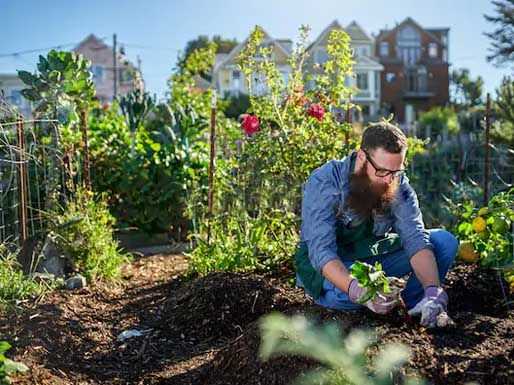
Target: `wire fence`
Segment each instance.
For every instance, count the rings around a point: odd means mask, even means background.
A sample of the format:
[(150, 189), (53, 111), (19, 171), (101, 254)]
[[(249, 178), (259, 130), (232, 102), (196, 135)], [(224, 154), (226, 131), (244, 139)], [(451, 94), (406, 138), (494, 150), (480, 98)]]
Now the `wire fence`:
[(62, 152), (59, 144), (60, 140), (57, 121), (41, 119), (27, 120), (12, 107), (0, 98), (0, 240), (4, 243), (15, 243), (21, 246), (28, 239), (43, 236), (46, 232), (49, 211), (62, 201), (66, 191), (66, 156)]

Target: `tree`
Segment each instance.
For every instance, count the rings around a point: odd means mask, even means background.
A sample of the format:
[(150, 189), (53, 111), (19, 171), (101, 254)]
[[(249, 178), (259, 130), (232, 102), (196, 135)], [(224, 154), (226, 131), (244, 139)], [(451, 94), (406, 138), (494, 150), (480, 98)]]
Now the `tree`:
[(496, 8), (495, 9), (495, 16), (484, 15), (485, 19), (491, 23), (495, 24), (496, 28), (493, 32), (484, 34), (492, 40), (491, 54), (487, 56), (487, 60), (498, 66), (514, 62), (514, 0), (498, 0), (492, 2)]
[(483, 87), (484, 83), (482, 78), (479, 75), (474, 81), (470, 76), (469, 69), (461, 69), (453, 70), (450, 76), (451, 100), (451, 104), (463, 107), (471, 107), (479, 105), (483, 103), (482, 99)]
[[(208, 36), (204, 35), (200, 35), (195, 39), (187, 42), (184, 52), (179, 59), (178, 65), (179, 69), (183, 69), (186, 63), (186, 59), (195, 51), (199, 49), (208, 49), (211, 43), (216, 43), (216, 53), (229, 53), (238, 43), (236, 39), (231, 40), (222, 38), (220, 35), (214, 35), (211, 41)], [(200, 75), (205, 79), (210, 81), (211, 78), (209, 73), (203, 71)]]
[(500, 86), (496, 91), (497, 96), (496, 101), (496, 113), (498, 120), (494, 124), (492, 135), (494, 141), (506, 143), (513, 147), (514, 143), (514, 80), (507, 76), (504, 77)]

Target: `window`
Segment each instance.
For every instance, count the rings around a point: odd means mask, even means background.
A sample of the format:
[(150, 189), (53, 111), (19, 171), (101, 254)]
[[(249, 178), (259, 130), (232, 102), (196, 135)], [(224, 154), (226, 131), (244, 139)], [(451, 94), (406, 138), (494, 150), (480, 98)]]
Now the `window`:
[(240, 81), (241, 75), (240, 71), (236, 70), (235, 70), (233, 71), (232, 72), (232, 90), (237, 91), (240, 89)]
[(95, 65), (91, 67), (91, 71), (93, 75), (93, 80), (96, 84), (100, 84), (101, 83), (104, 81), (104, 67), (99, 65)]
[(318, 49), (316, 57), (316, 62), (320, 64), (322, 64), (326, 62), (329, 58), (326, 50), (321, 48), (319, 49)]
[(397, 37), (397, 53), (398, 57), (402, 60), (404, 64), (409, 65), (413, 65), (417, 63), (420, 58), (421, 51), (420, 34), (417, 30), (410, 26), (408, 26), (399, 30)]
[(357, 88), (361, 90), (368, 90), (368, 74), (366, 73), (357, 73)]
[(428, 54), (430, 58), (436, 58), (438, 54), (438, 49), (437, 44), (432, 42), (433, 43), (429, 43), (428, 48)]
[(289, 72), (285, 71), (286, 70), (281, 70), (280, 72), (285, 85), (287, 85), (289, 81)]
[(379, 54), (381, 57), (385, 57), (389, 56), (389, 43), (384, 41), (382, 42), (380, 42), (379, 49)]
[(396, 77), (394, 72), (389, 72), (387, 73), (386, 74), (386, 80), (389, 84), (390, 83), (394, 82), (395, 78)]
[(366, 47), (362, 47), (361, 50), (361, 56), (369, 56), (368, 48)]

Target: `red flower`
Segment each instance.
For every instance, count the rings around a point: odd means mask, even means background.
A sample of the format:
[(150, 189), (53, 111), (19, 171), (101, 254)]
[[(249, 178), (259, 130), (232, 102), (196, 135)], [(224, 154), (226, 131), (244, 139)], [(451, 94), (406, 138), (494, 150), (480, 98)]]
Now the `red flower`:
[(245, 115), (243, 121), (241, 125), (246, 134), (251, 135), (257, 133), (259, 130), (259, 120), (257, 116), (253, 115)]
[(304, 87), (302, 84), (301, 86), (299, 86), (293, 89), (295, 90), (292, 90), (296, 93), (303, 93)]
[(311, 104), (308, 109), (307, 111), (307, 115), (313, 117), (319, 121), (321, 122), (325, 113), (325, 112), (324, 108), (320, 105), (316, 104)]

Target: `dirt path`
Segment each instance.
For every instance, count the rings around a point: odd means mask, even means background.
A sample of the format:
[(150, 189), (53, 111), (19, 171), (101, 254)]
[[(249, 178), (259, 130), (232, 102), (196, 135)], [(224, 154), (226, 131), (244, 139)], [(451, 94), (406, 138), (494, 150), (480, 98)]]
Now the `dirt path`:
[[(297, 357), (279, 358), (266, 363), (259, 362), (257, 355), (259, 336), (255, 322), (261, 315), (277, 310), (290, 314), (299, 313), (325, 320), (337, 321), (344, 330), (356, 327), (370, 327), (377, 332), (381, 342), (403, 342), (412, 348), (413, 356), (405, 370), (422, 374), (437, 384), (459, 384), (472, 380), (489, 385), (514, 383), (514, 313), (501, 305), (502, 295), (495, 275), (462, 265), (455, 267), (448, 280), (452, 314), (457, 324), (455, 328), (439, 332), (421, 333), (416, 326), (406, 324), (396, 315), (380, 317), (367, 312), (342, 313), (319, 308), (309, 303), (300, 290), (289, 287), (286, 277), (273, 277), (256, 274), (215, 273), (206, 277), (185, 279), (186, 259), (180, 255), (157, 255), (138, 260), (124, 270), (123, 282), (117, 285), (89, 287), (75, 291), (55, 291), (18, 314), (10, 314), (0, 319), (0, 339), (8, 339), (15, 347), (14, 358), (27, 364), (32, 372), (16, 378), (15, 384), (220, 384), (287, 384), (305, 369), (315, 366), (313, 362)], [(145, 335), (119, 342), (115, 339), (121, 332), (129, 329), (145, 330)]]

